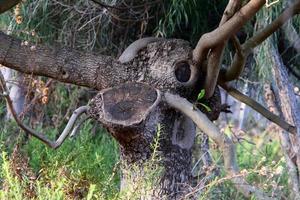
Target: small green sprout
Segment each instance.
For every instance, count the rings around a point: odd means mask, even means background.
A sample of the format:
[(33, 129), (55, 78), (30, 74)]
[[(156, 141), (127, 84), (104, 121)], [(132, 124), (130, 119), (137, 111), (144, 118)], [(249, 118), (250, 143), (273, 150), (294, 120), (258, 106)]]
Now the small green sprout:
[(209, 112), (213, 111), (211, 109), (211, 108), (203, 103), (200, 102), (203, 98), (205, 95), (205, 91), (203, 88), (198, 95), (197, 98), (197, 99), (193, 106), (193, 109), (196, 109), (197, 105), (201, 105), (202, 106)]

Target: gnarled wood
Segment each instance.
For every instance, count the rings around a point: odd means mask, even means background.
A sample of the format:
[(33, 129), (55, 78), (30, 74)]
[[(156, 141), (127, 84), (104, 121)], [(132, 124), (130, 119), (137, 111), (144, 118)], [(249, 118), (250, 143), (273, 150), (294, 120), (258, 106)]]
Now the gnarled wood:
[[(113, 88), (103, 90), (91, 101), (89, 113), (95, 119), (105, 126), (120, 144), (121, 149), (122, 165), (123, 172), (122, 187), (126, 187), (127, 183), (133, 181), (143, 174), (143, 165), (151, 156), (153, 152), (151, 146), (156, 136), (158, 123), (162, 128), (160, 135), (160, 145), (157, 149), (162, 160), (161, 166), (164, 168), (164, 172), (160, 178), (159, 183), (148, 198), (159, 198), (166, 195), (170, 199), (176, 199), (181, 197), (188, 192), (188, 187), (191, 183), (191, 148), (194, 142), (195, 130), (195, 126), (191, 120), (171, 109), (167, 108), (161, 100), (159, 91), (143, 83), (126, 83), (126, 84)], [(133, 172), (131, 168), (132, 165), (138, 166)]]

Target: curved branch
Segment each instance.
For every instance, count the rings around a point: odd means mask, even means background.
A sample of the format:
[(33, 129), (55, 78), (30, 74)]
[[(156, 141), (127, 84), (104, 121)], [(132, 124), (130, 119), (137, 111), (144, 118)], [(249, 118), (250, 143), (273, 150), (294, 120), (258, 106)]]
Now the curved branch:
[(125, 49), (121, 55), (118, 60), (123, 64), (127, 63), (134, 59), (134, 58), (140, 50), (146, 47), (149, 43), (156, 42), (162, 40), (162, 38), (149, 37), (145, 37), (147, 38), (144, 38), (137, 40), (132, 43)]
[(224, 76), (220, 77), (220, 79), (224, 82), (228, 82), (237, 79), (240, 75), (244, 68), (246, 59), (252, 50), (254, 48), (259, 45), (271, 35), (276, 31), (284, 24), (295, 15), (299, 14), (300, 10), (300, 0), (296, 0), (293, 4), (283, 11), (283, 13), (278, 17), (270, 24), (262, 30), (246, 41), (242, 46), (242, 50), (237, 52), (234, 57), (233, 61), (231, 65), (227, 70), (227, 71)]
[(84, 113), (86, 113), (89, 108), (89, 106), (82, 106), (76, 109), (73, 113), (65, 128), (62, 133), (56, 141), (52, 141), (45, 136), (45, 134), (39, 133), (29, 127), (22, 122), (18, 116), (13, 106), (13, 102), (9, 96), (9, 91), (5, 83), (2, 73), (0, 73), (0, 83), (2, 92), (7, 102), (7, 104), (11, 112), (13, 117), (20, 128), (24, 130), (26, 133), (40, 140), (46, 144), (50, 147), (54, 149), (58, 148), (64, 141), (69, 134), (72, 129), (72, 128), (78, 117)]
[(244, 103), (249, 106), (262, 115), (266, 118), (279, 126), (283, 129), (291, 133), (292, 134), (296, 134), (296, 127), (293, 126), (285, 121), (281, 118), (279, 116), (275, 115), (260, 104), (254, 100), (247, 96), (243, 94), (234, 88), (232, 87), (230, 87), (225, 84), (220, 84), (220, 86), (232, 96), (238, 100)]
[(205, 58), (209, 49), (213, 48), (227, 40), (233, 35), (247, 22), (256, 14), (265, 3), (265, 0), (251, 0), (244, 6), (231, 18), (225, 23), (224, 24), (213, 31), (209, 33), (207, 33), (203, 35), (202, 36), (198, 42), (196, 47), (193, 52), (193, 58), (196, 63), (200, 66)]
[(233, 43), (236, 51), (232, 62), (230, 67), (225, 71), (225, 73), (220, 74), (219, 80), (220, 80), (223, 82), (225, 82), (237, 79), (239, 77), (243, 70), (246, 62), (246, 59), (248, 55), (246, 55), (244, 50), (242, 46), (240, 44), (237, 37), (236, 39), (233, 39)]
[(72, 138), (76, 136), (79, 130), (81, 125), (87, 120), (91, 118), (91, 116), (86, 116), (80, 120), (73, 129), (70, 135), (70, 138)]
[(245, 52), (249, 52), (250, 51), (254, 48), (259, 45), (266, 39), (276, 31), (284, 24), (295, 15), (299, 14), (300, 10), (300, 0), (296, 0), (295, 2), (286, 9), (283, 12), (279, 17), (277, 17), (274, 21), (259, 32), (257, 33), (249, 39), (243, 44), (243, 48)]
[(100, 90), (104, 88), (111, 87), (126, 82), (131, 79), (135, 72), (128, 69), (113, 57), (77, 51), (69, 48), (51, 48), (38, 44), (29, 44), (0, 32), (0, 64), (24, 73), (49, 77), (53, 78), (62, 82), (70, 83)]
[(235, 147), (231, 139), (225, 134), (221, 134), (217, 127), (200, 111), (196, 108), (197, 109), (193, 108), (193, 104), (192, 104), (185, 99), (177, 95), (174, 95), (166, 92), (164, 96), (167, 103), (172, 107), (180, 111), (187, 116), (193, 120), (195, 124), (217, 144), (221, 149), (224, 159), (225, 170), (226, 170), (228, 174), (232, 176), (232, 181), (237, 189), (241, 192), (248, 197), (253, 194), (259, 199), (270, 199), (269, 197), (257, 188), (248, 184), (242, 176), (236, 176), (239, 174), (239, 170), (238, 165), (236, 160), (236, 156)]
[[(224, 50), (227, 43), (227, 40), (221, 43), (215, 47), (211, 49), (211, 50), (208, 56), (208, 60), (206, 77), (204, 86), (205, 92), (205, 96), (206, 98), (210, 98), (213, 94), (216, 86), (220, 70), (220, 66), (222, 62)], [(221, 26), (233, 16), (240, 7), (241, 3), (240, 0), (229, 0), (228, 4), (226, 7), (221, 20), (219, 24), (219, 26)]]

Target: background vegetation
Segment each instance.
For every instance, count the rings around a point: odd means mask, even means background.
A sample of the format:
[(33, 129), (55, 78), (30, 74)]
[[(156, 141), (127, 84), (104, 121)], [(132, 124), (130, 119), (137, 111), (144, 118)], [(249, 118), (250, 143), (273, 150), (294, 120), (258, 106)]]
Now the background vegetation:
[[(211, 30), (216, 27), (227, 1), (185, 0), (178, 1), (174, 0), (159, 2), (149, 7), (146, 11), (144, 7), (131, 11), (129, 16), (123, 11), (116, 11), (85, 0), (66, 1), (52, 0), (28, 0), (20, 5), (19, 10), (14, 9), (0, 16), (0, 28), (8, 33), (16, 35), (24, 40), (52, 45), (63, 45), (85, 50), (108, 54), (117, 55), (131, 42), (142, 36), (152, 35), (181, 38), (188, 40), (193, 44), (199, 39), (200, 35)], [(99, 125), (89, 121), (85, 123), (77, 137), (64, 143), (58, 150), (51, 150), (35, 139), (26, 137), (14, 123), (5, 119), (6, 109), (4, 99), (0, 99), (0, 144), (1, 152), (0, 199), (112, 199), (136, 199), (139, 195), (135, 193), (137, 187), (142, 187), (146, 190), (154, 183), (160, 171), (157, 167), (149, 168), (149, 177), (144, 177), (139, 183), (132, 183), (132, 187), (122, 193), (118, 192), (120, 183), (118, 145)], [(73, 110), (80, 105), (84, 105), (97, 92), (74, 86), (64, 85), (57, 82), (37, 77), (27, 76), (27, 110), (24, 114), (27, 123), (39, 130), (43, 130), (49, 137), (55, 138), (65, 125), (68, 117)], [(288, 196), (285, 164), (276, 134), (265, 132), (254, 126), (243, 134), (243, 140), (237, 139), (238, 159), (243, 175), (253, 184), (270, 192), (278, 194), (284, 199)], [(218, 173), (203, 190), (202, 199), (243, 199), (243, 196), (236, 191), (229, 181), (230, 177), (223, 177), (222, 160), (217, 148), (212, 145), (211, 152), (215, 162), (213, 169), (207, 169), (207, 174), (198, 178), (203, 179), (216, 169)], [(263, 54), (259, 54), (249, 68), (268, 80), (268, 64)], [(279, 15), (283, 4), (278, 4), (268, 9), (266, 7), (257, 17), (257, 19), (268, 19)], [(50, 89), (47, 101), (42, 101), (41, 95), (34, 82), (43, 83), (41, 87)], [(235, 125), (232, 120), (228, 120), (225, 126), (219, 122), (225, 133), (235, 137), (231, 127)], [(246, 26), (242, 32), (238, 33), (241, 39), (246, 38), (254, 31), (250, 26)], [(123, 5), (121, 0), (107, 0), (102, 2), (108, 5)], [(158, 158), (154, 156), (148, 166), (155, 165)], [(245, 78), (250, 81), (255, 81), (252, 76), (246, 73)], [(293, 23), (300, 28), (300, 21), (298, 17)], [(227, 51), (225, 59), (231, 59), (232, 55)], [(244, 81), (236, 83), (243, 87)], [(135, 1), (126, 1), (131, 3), (140, 4)], [(263, 82), (258, 84), (262, 88)]]

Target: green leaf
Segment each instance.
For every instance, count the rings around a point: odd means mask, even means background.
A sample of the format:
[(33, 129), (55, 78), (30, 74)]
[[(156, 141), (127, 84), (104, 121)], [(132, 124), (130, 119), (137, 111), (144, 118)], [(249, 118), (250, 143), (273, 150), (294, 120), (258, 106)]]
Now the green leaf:
[(202, 103), (198, 103), (205, 108), (208, 112), (211, 112), (212, 111), (210, 107)]
[(203, 98), (205, 94), (205, 90), (203, 88), (198, 95), (197, 97), (197, 101), (199, 101)]

